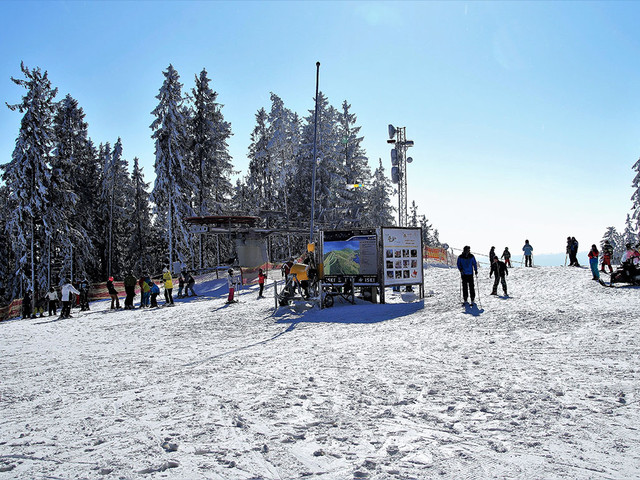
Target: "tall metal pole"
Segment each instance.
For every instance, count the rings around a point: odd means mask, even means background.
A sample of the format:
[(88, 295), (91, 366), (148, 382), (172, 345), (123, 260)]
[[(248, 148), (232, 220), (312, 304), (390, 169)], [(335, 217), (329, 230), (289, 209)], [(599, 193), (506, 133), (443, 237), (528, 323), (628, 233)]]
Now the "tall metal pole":
[(315, 208), (315, 190), (317, 161), (316, 156), (317, 133), (318, 103), (319, 74), (320, 61), (315, 64), (317, 68), (316, 77), (315, 109), (314, 118), (314, 130), (313, 153), (312, 185), (311, 186), (312, 190), (311, 197), (311, 209), (310, 232), (309, 243), (313, 243), (314, 224)]
[(399, 176), (398, 186), (399, 196), (399, 227), (407, 227), (407, 186), (406, 163), (406, 134), (405, 127), (399, 127), (397, 130), (397, 134), (396, 149), (398, 158)]

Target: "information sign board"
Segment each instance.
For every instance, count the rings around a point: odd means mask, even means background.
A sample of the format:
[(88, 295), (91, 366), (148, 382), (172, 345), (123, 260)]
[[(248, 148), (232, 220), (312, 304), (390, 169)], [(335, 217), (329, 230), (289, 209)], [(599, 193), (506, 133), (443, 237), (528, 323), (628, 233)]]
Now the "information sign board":
[(423, 270), (422, 251), (421, 228), (389, 228), (383, 227), (382, 232), (383, 256), (383, 272), (385, 285), (404, 285), (421, 284), (423, 281)]

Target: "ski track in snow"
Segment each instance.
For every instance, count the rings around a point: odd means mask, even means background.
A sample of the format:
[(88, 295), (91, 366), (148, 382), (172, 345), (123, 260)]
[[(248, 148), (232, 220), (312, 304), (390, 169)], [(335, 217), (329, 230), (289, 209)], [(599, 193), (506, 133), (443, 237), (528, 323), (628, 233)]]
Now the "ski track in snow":
[(207, 479), (422, 479), (426, 478), (595, 479), (640, 479), (639, 369), (640, 365), (639, 288), (603, 288), (582, 268), (544, 267), (511, 269), (507, 280), (512, 298), (492, 297), (487, 268), (480, 271), (479, 308), (469, 314), (461, 305), (459, 276), (456, 269), (432, 268), (425, 270), (425, 300), (404, 303), (408, 295), (389, 293), (387, 305), (338, 303), (325, 311), (303, 305), (275, 310), (272, 296), (258, 301), (255, 287), (239, 291), (239, 303), (225, 306), (226, 289), (215, 283), (206, 298), (177, 300), (175, 308), (109, 312), (107, 302), (95, 302), (90, 313), (73, 311), (74, 318), (51, 322), (46, 318), (0, 322), (2, 362), (0, 400), (0, 479), (71, 478), (133, 479), (138, 478)]

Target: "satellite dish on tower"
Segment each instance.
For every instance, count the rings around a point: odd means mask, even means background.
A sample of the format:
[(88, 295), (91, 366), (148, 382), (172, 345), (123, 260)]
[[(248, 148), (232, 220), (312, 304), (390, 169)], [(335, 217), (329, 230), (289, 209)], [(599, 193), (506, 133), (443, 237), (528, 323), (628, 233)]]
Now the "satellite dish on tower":
[(407, 163), (412, 163), (413, 159), (412, 157), (408, 157), (406, 160)]
[(394, 138), (396, 134), (396, 130), (393, 125), (389, 124), (388, 126), (389, 138), (392, 139)]

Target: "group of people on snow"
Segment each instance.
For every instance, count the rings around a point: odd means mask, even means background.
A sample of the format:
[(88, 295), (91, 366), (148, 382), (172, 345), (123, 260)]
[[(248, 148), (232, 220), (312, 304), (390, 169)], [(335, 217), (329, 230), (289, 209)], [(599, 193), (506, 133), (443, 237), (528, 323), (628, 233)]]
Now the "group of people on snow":
[[(47, 306), (49, 316), (57, 315), (57, 310), (60, 303), (62, 308), (60, 318), (69, 318), (72, 305), (76, 299), (73, 295), (79, 296), (77, 300), (81, 312), (89, 310), (89, 294), (90, 284), (85, 275), (75, 286), (65, 278), (61, 279), (60, 296), (55, 288), (51, 287), (49, 291), (38, 296), (34, 302), (31, 289), (24, 294), (22, 305), (22, 318), (43, 317)], [(140, 308), (158, 307), (157, 297), (160, 293), (160, 288), (148, 275), (136, 278), (132, 271), (128, 271), (124, 279), (125, 296), (124, 309), (135, 309), (133, 302), (136, 294), (135, 287), (139, 286), (141, 295)], [(173, 288), (172, 274), (166, 266), (161, 277), (164, 285), (165, 305), (174, 305), (172, 292)], [(187, 284), (186, 296), (197, 296), (194, 289), (195, 279), (189, 271), (185, 270), (180, 275), (181, 286), (178, 297), (182, 299), (182, 285)], [(114, 284), (114, 278), (110, 276), (105, 286), (111, 299), (110, 310), (121, 309), (119, 293)]]
[[(461, 276), (462, 293), (464, 304), (468, 304), (469, 297), (472, 306), (475, 302), (476, 293), (474, 282), (474, 273), (477, 277), (478, 264), (469, 246), (465, 246), (457, 259), (457, 267)], [(508, 269), (511, 265), (510, 259), (511, 255), (506, 246), (500, 259), (495, 252), (495, 246), (491, 246), (489, 253), (490, 268), (489, 277), (494, 277), (494, 281), (491, 295), (497, 295), (498, 286), (501, 285), (505, 296), (509, 295), (507, 291), (506, 276), (508, 276)], [(593, 280), (600, 280), (599, 272), (606, 272), (604, 267), (609, 267), (609, 273), (613, 273), (611, 262), (614, 250), (609, 241), (605, 241), (602, 247), (603, 258), (600, 271), (598, 269), (599, 257), (600, 253), (596, 245), (592, 245), (588, 255), (591, 271), (593, 275)], [(640, 274), (640, 243), (634, 248), (631, 243), (626, 243), (626, 250), (621, 259), (621, 267), (629, 279)], [(567, 237), (567, 255), (570, 259), (570, 266), (580, 266), (577, 259), (578, 241), (573, 237)], [(525, 260), (524, 266), (532, 267), (532, 256), (533, 248), (528, 239), (522, 248)]]

